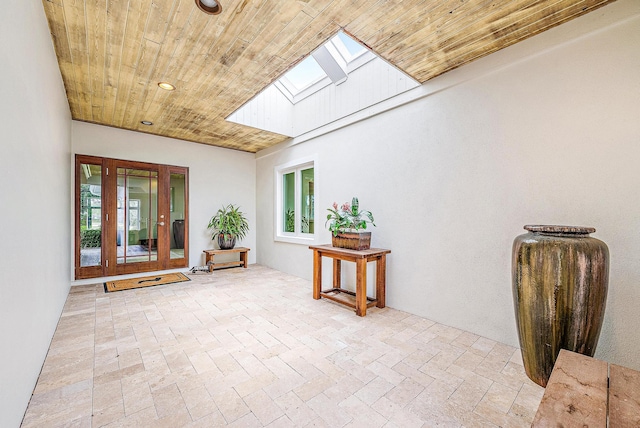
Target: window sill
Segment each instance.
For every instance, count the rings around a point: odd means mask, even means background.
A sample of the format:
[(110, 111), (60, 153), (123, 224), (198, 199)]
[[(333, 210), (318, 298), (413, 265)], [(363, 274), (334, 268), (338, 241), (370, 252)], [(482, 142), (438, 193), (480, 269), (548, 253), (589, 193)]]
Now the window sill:
[(274, 237), (274, 242), (283, 242), (304, 245), (312, 245), (316, 244), (316, 236), (312, 235), (308, 237), (296, 236), (288, 236), (278, 235)]

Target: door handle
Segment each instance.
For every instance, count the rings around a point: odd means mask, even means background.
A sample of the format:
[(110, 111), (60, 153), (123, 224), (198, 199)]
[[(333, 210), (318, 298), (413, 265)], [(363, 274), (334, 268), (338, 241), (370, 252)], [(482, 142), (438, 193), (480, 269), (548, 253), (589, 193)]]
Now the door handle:
[(164, 221), (162, 222), (157, 222), (157, 225), (160, 226), (164, 226), (165, 225)]

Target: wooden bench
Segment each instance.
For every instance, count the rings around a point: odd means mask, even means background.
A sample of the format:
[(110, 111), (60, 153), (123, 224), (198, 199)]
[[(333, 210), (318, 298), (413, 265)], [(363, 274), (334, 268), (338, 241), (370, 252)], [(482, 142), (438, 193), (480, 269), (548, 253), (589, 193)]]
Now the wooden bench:
[[(243, 247), (234, 247), (236, 248), (225, 250), (218, 249), (208, 250), (204, 250), (205, 256), (205, 262), (209, 267), (209, 272), (213, 272), (213, 270), (217, 268), (234, 267), (242, 267), (247, 268), (247, 254), (250, 249)], [(240, 253), (240, 260), (238, 261), (214, 262), (214, 256), (220, 254), (232, 254), (235, 253)]]
[(591, 428), (608, 427), (615, 428), (640, 427), (640, 372), (565, 350), (561, 350), (555, 364), (539, 407), (531, 427), (587, 427)]

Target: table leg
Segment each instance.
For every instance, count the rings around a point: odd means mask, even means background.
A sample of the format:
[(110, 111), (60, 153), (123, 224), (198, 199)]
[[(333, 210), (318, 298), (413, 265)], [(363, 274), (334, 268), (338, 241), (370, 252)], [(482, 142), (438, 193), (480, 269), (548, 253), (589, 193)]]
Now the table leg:
[(341, 288), (341, 260), (337, 259), (333, 259), (333, 287), (336, 288)]
[(313, 280), (313, 299), (320, 299), (320, 295), (322, 280), (322, 256), (318, 250), (314, 250), (314, 257)]
[(209, 268), (209, 272), (213, 272), (214, 264), (214, 254), (208, 254), (207, 252), (206, 256), (206, 260), (205, 263), (208, 267)]
[(356, 314), (359, 316), (365, 316), (367, 308), (366, 281), (366, 275), (367, 259), (361, 258), (356, 260)]
[(379, 308), (384, 308), (386, 303), (386, 255), (383, 255), (378, 258), (376, 262), (376, 299), (377, 301), (376, 306)]
[(243, 261), (243, 267), (246, 268), (247, 268), (247, 253), (246, 251), (242, 251), (241, 253), (240, 251), (240, 259), (242, 263)]

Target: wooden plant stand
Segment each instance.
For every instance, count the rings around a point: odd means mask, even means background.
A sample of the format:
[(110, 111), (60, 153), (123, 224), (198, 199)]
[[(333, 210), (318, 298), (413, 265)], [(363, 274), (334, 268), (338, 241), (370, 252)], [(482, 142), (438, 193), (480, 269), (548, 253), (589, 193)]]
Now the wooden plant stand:
[[(368, 307), (376, 306), (380, 308), (385, 308), (386, 282), (386, 255), (392, 251), (383, 249), (354, 250), (335, 247), (329, 245), (309, 246), (314, 252), (313, 285), (313, 299), (319, 299), (323, 297), (355, 309), (357, 316), (365, 316)], [(341, 288), (341, 264), (342, 260), (356, 263), (356, 293)], [(333, 288), (321, 291), (322, 281), (322, 256), (333, 258)], [(369, 261), (376, 261), (376, 298), (369, 298), (366, 294), (366, 266)]]
[[(205, 256), (205, 264), (209, 266), (209, 272), (213, 272), (214, 269), (233, 267), (242, 267), (247, 268), (247, 254), (250, 249), (245, 247), (237, 247), (227, 250), (218, 249), (208, 250), (204, 250)], [(214, 262), (215, 255), (220, 254), (230, 254), (233, 253), (240, 253), (240, 261), (220, 262)]]

